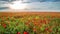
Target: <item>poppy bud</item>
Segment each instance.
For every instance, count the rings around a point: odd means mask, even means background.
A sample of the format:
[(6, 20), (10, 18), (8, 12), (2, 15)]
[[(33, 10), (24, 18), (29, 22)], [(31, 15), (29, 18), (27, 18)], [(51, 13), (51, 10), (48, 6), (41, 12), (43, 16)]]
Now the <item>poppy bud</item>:
[(17, 34), (20, 34), (20, 32), (17, 32)]

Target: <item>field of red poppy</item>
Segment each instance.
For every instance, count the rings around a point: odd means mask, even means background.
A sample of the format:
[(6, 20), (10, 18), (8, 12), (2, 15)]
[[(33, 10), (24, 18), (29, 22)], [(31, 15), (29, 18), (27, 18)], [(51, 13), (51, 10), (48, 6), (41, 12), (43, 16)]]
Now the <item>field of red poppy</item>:
[(7, 12), (9, 13), (5, 12), (3, 13), (2, 11), (0, 14), (0, 34), (60, 34), (60, 13), (55, 13), (41, 12), (20, 12), (18, 13), (19, 12), (15, 13)]

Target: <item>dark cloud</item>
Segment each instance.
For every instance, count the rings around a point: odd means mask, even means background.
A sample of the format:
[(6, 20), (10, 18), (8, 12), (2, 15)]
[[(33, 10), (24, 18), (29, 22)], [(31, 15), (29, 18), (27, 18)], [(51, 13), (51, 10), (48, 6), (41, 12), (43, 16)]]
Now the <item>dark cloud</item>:
[(8, 0), (0, 0), (1, 1), (10, 1)]

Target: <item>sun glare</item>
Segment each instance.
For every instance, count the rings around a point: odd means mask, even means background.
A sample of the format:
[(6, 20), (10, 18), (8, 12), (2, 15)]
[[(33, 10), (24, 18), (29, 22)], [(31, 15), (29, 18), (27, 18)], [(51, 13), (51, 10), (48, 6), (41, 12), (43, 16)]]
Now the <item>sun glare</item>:
[(11, 2), (13, 3), (9, 5), (10, 9), (25, 9), (27, 4), (22, 3), (22, 1), (13, 1), (15, 2)]

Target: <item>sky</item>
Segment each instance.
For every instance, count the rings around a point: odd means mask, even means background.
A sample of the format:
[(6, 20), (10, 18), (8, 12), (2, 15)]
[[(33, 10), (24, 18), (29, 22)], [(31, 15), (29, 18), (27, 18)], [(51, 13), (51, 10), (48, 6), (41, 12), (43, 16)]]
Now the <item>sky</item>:
[[(40, 2), (38, 1), (42, 2), (40, 1), (45, 2), (43, 1), (47, 2), (46, 1), (50, 2), (55, 1), (60, 1), (60, 0), (29, 0), (27, 1), (36, 2)], [(0, 0), (1, 1), (8, 1), (10, 0)], [(15, 1), (16, 0), (12, 0), (10, 1)], [(24, 1), (25, 1), (26, 0), (24, 0)]]
[(38, 2), (47, 2), (45, 1), (51, 2), (56, 1), (60, 1), (60, 0), (31, 0), (29, 1)]
[[(60, 10), (60, 0), (28, 0), (30, 2), (34, 2), (35, 3), (31, 3), (27, 5), (28, 9), (34, 10), (38, 9), (36, 10)], [(9, 6), (7, 5), (0, 4), (0, 9), (0, 10), (4, 9), (8, 9), (9, 8), (5, 7), (4, 6)], [(9, 1), (7, 0), (0, 0), (1, 1)], [(2, 8), (1, 8), (2, 5), (4, 7)], [(40, 2), (44, 2), (43, 3), (39, 3)], [(26, 0), (24, 0), (24, 1), (28, 1)], [(39, 2), (37, 3), (35, 2)], [(1, 2), (0, 1), (0, 3), (1, 3)]]

